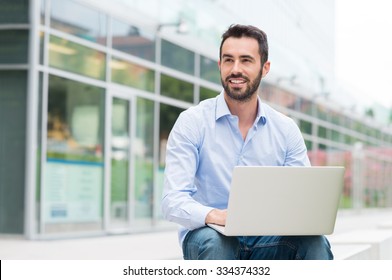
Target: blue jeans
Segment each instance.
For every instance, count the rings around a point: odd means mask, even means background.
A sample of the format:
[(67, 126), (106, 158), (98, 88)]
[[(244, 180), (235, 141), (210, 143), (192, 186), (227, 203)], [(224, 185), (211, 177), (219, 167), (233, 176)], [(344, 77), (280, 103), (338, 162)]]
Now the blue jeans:
[(182, 245), (183, 249), (184, 259), (191, 260), (332, 260), (333, 258), (329, 243), (325, 236), (252, 236), (228, 237), (221, 234), (209, 227), (203, 227), (198, 229), (191, 231), (186, 235)]

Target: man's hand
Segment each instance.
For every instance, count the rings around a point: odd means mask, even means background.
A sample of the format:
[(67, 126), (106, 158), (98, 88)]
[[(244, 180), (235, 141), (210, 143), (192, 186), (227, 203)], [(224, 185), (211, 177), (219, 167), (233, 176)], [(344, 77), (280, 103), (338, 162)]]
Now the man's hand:
[(226, 222), (227, 210), (213, 209), (207, 215), (205, 221), (206, 224), (210, 224), (225, 225)]

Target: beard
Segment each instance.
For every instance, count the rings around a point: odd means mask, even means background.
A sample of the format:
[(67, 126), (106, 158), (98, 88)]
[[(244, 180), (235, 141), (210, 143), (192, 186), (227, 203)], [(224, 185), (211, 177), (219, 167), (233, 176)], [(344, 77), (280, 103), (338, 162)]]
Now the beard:
[[(254, 80), (250, 81), (249, 78), (240, 74), (236, 75), (231, 75), (227, 77), (226, 78), (224, 82), (222, 78), (221, 79), (221, 83), (228, 97), (234, 100), (242, 102), (246, 102), (251, 99), (251, 98), (257, 91), (261, 81), (262, 75), (262, 70)], [(248, 84), (247, 85), (243, 92), (242, 93), (242, 89), (230, 88), (229, 83), (229, 79), (231, 79), (232, 78), (241, 78), (245, 80)]]

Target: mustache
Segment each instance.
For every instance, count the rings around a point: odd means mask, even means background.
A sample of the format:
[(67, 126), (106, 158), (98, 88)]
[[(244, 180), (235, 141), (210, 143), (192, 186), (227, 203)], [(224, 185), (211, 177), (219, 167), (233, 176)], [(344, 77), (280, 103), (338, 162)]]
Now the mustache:
[(249, 78), (245, 76), (244, 76), (241, 74), (233, 74), (231, 75), (227, 77), (226, 77), (225, 81), (227, 82), (231, 79), (240, 78), (244, 79), (245, 81), (249, 81)]

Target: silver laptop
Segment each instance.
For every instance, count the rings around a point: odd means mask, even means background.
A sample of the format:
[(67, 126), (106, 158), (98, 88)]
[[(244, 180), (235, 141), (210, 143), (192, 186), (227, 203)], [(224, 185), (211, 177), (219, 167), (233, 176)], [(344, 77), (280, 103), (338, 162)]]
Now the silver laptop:
[(230, 236), (275, 235), (325, 235), (332, 234), (334, 230), (336, 217), (343, 185), (344, 167), (326, 166), (309, 167), (275, 166), (268, 167), (264, 166), (238, 166), (234, 168), (228, 205), (226, 225), (222, 226), (210, 224), (208, 225), (225, 235)]

